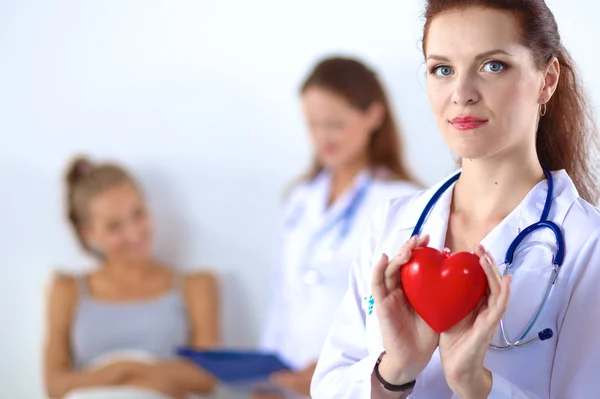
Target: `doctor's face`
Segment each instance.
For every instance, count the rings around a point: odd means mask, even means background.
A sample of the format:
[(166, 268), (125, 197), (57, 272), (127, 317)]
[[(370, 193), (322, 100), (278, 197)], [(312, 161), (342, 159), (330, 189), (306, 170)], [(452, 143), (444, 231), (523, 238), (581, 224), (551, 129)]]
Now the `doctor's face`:
[(319, 161), (326, 167), (335, 169), (365, 161), (368, 156), (368, 149), (372, 133), (376, 130), (381, 119), (381, 107), (374, 105), (365, 111), (355, 108), (343, 97), (328, 90), (313, 86), (308, 88), (304, 91), (301, 99), (304, 116), (309, 126), (310, 137)]
[(528, 148), (535, 145), (535, 133), (540, 104), (542, 91), (547, 75), (536, 67), (532, 53), (518, 42), (519, 26), (514, 16), (506, 12), (482, 8), (468, 8), (464, 10), (452, 10), (435, 17), (430, 25), (425, 46), (427, 73), (427, 88), (429, 101), (444, 139), (454, 153), (461, 157), (474, 159), (491, 157), (518, 148)]

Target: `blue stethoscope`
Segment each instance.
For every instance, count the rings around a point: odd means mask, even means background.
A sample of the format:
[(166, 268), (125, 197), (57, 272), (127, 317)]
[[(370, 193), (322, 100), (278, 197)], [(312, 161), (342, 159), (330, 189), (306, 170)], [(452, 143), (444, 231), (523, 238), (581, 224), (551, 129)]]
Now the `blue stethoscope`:
[(332, 261), (342, 243), (349, 234), (356, 215), (365, 198), (372, 183), (372, 177), (367, 177), (352, 194), (352, 196), (345, 208), (333, 219), (314, 234), (308, 246), (303, 264), (303, 278), (305, 283), (312, 285), (319, 284), (322, 280), (322, 273), (314, 267), (311, 266), (310, 258), (315, 252), (315, 248), (332, 229), (339, 225), (339, 232), (327, 249), (320, 250), (319, 264), (327, 264)]
[[(540, 242), (532, 242), (519, 248), (519, 246), (527, 236), (538, 229), (546, 228), (551, 229), (555, 236), (557, 248), (552, 259), (553, 270), (548, 280), (544, 297), (530, 322), (517, 340), (513, 342), (509, 339), (504, 315), (500, 322), (500, 328), (505, 345), (499, 345), (489, 344), (492, 349), (503, 350), (518, 347), (523, 347), (539, 339), (543, 341), (553, 337), (553, 329), (548, 328), (541, 330), (532, 338), (524, 340), (538, 319), (548, 299), (551, 289), (555, 282), (560, 268), (564, 259), (565, 251), (564, 236), (559, 226), (548, 219), (553, 199), (554, 183), (551, 172), (544, 168), (548, 186), (547, 194), (540, 220), (522, 230), (512, 242), (507, 250), (504, 263), (505, 267), (503, 274), (506, 275), (512, 272), (513, 261), (517, 253)], [(423, 210), (411, 235), (419, 235), (426, 220), (432, 209), (445, 191), (460, 177), (460, 171), (449, 179), (436, 191)], [(541, 242), (551, 250), (551, 246)]]

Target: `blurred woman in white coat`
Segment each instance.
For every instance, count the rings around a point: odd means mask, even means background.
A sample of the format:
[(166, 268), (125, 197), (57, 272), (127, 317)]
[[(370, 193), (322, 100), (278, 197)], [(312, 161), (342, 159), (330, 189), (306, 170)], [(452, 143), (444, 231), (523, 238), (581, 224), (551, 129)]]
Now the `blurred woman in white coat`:
[[(422, 399), (479, 398), (594, 398), (600, 391), (600, 340), (600, 289), (600, 214), (596, 207), (598, 189), (590, 157), (596, 150), (596, 130), (570, 56), (561, 43), (555, 18), (543, 0), (428, 0), (423, 45), (427, 68), (427, 86), (430, 103), (447, 145), (462, 158), (462, 170), (431, 189), (388, 202), (373, 220), (352, 267), (350, 288), (333, 323), (313, 379), (312, 394), (315, 399), (350, 398), (417, 398)], [(484, 273), (488, 288), (478, 306), (445, 329), (436, 329), (412, 291), (411, 280), (402, 268), (423, 246), (475, 253), (475, 273)], [(431, 278), (420, 287), (425, 291)], [(435, 292), (425, 300), (436, 300)]]
[(308, 174), (291, 190), (284, 208), (283, 233), (280, 245), (280, 255), (276, 266), (274, 283), (275, 289), (262, 338), (262, 347), (277, 352), (295, 371), (274, 375), (272, 381), (297, 395), (308, 396), (311, 378), (331, 321), (348, 286), (349, 268), (354, 254), (375, 209), (390, 198), (404, 196), (420, 188), (405, 166), (400, 134), (392, 111), (378, 75), (356, 59), (335, 57), (325, 59), (316, 65), (301, 87), (301, 101), (315, 153), (314, 163)]

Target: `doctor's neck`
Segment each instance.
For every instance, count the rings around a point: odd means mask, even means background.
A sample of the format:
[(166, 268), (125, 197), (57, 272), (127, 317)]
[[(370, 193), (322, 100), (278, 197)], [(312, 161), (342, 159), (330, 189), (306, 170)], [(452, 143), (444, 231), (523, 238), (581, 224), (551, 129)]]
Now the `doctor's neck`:
[(485, 159), (462, 159), (462, 173), (454, 188), (452, 202), (452, 212), (464, 214), (472, 221), (499, 221), (503, 219), (518, 206), (533, 187), (541, 181), (545, 179), (545, 175), (534, 150), (525, 154), (521, 152), (508, 155), (497, 156)]

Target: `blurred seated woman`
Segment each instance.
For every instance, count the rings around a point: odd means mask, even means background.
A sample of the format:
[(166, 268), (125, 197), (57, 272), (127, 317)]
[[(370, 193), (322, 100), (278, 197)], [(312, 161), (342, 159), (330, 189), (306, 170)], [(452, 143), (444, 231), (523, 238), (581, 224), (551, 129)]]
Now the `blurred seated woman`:
[(82, 157), (73, 162), (66, 175), (68, 218), (79, 242), (85, 250), (98, 259), (96, 271), (79, 276), (59, 275), (53, 279), (48, 304), (44, 364), (46, 393), (52, 398), (107, 398), (180, 399), (192, 394), (207, 394), (213, 391), (215, 380), (200, 368), (176, 356), (176, 349), (181, 346), (211, 348), (219, 344), (217, 289), (215, 279), (208, 273), (181, 274), (155, 259), (151, 252), (152, 222), (140, 188), (132, 176), (122, 168), (113, 164), (94, 164)]

